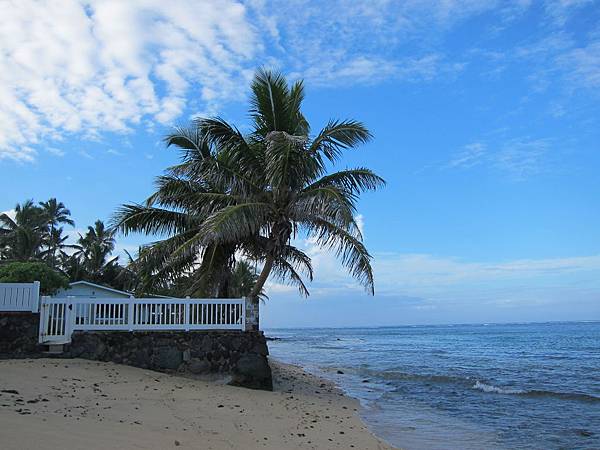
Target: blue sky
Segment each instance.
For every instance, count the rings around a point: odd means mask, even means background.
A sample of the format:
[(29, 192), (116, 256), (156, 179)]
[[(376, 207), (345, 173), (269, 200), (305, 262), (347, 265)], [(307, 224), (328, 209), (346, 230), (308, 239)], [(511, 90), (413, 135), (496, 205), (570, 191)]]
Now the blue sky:
[[(348, 155), (339, 167), (360, 165), (372, 168), (389, 182), (385, 190), (365, 196), (359, 205), (367, 244), (374, 256), (377, 296), (369, 298), (339, 267), (331, 256), (299, 237), (299, 242), (313, 257), (317, 272), (310, 299), (300, 299), (293, 289), (272, 282), (263, 320), (266, 326), (332, 326), (600, 319), (600, 102), (600, 3), (596, 1), (342, 1), (185, 1), (65, 2), (58, 8), (43, 3), (0, 1), (0, 196), (0, 211), (8, 211), (25, 198), (44, 200), (54, 195), (69, 206), (77, 223), (75, 233), (98, 218), (106, 220), (121, 202), (141, 201), (152, 192), (152, 179), (177, 158), (159, 142), (171, 124), (184, 124), (193, 116), (218, 114), (247, 130), (247, 86), (256, 67), (263, 65), (283, 70), (291, 79), (305, 78), (307, 87), (305, 111), (315, 131), (330, 118), (353, 118), (365, 121), (375, 136), (373, 142)], [(133, 250), (150, 238), (138, 236), (119, 239), (119, 249)]]

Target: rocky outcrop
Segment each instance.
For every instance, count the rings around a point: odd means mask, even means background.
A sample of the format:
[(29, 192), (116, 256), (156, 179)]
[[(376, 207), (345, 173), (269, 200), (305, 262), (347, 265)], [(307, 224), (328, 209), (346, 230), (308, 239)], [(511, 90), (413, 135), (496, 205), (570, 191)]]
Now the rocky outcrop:
[(259, 331), (235, 332), (117, 332), (77, 332), (73, 334), (71, 343), (62, 356), (104, 361), (110, 361), (158, 371), (188, 373), (196, 375), (209, 374), (220, 374), (230, 376), (230, 384), (257, 389), (272, 390), (271, 371), (267, 360), (268, 350), (264, 334)]
[(27, 312), (5, 312), (0, 314), (0, 359), (17, 358), (24, 358), (39, 357), (41, 354), (42, 346), (38, 345), (39, 325), (39, 314)]

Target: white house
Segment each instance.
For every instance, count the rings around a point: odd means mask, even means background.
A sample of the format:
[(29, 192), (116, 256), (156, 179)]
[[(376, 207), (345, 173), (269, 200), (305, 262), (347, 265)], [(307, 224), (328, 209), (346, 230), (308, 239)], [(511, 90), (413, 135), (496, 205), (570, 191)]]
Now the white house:
[(56, 298), (77, 297), (94, 298), (129, 298), (133, 296), (133, 294), (108, 287), (85, 281), (77, 281), (69, 284), (69, 289), (61, 289), (53, 296)]

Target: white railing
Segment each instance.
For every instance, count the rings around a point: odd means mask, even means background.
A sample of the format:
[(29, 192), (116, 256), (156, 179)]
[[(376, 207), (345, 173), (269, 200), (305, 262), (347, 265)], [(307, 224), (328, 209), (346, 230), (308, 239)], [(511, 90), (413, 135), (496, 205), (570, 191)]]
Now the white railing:
[(0, 283), (0, 311), (23, 311), (38, 312), (39, 308), (39, 297), (40, 283), (36, 281), (32, 283)]
[(42, 297), (42, 316), (40, 322), (40, 342), (69, 342), (72, 331), (155, 331), (178, 330), (188, 331), (195, 330), (245, 330), (245, 299), (166, 299), (81, 298), (77, 297), (59, 298)]

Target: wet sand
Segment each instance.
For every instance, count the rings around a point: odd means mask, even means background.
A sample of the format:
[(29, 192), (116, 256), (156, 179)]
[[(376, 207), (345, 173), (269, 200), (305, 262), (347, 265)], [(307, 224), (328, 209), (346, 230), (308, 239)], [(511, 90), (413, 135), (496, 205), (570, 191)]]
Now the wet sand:
[(225, 385), (221, 383), (180, 377), (121, 365), (80, 360), (40, 359), (0, 361), (0, 447), (4, 450), (52, 449), (61, 448), (66, 450), (135, 449), (309, 449), (392, 449), (372, 435), (357, 415), (358, 402), (342, 394), (330, 383), (308, 374), (296, 367), (271, 361), (274, 375), (274, 392), (257, 391)]

